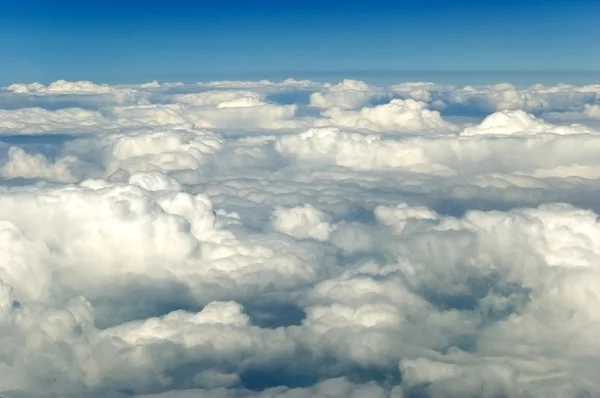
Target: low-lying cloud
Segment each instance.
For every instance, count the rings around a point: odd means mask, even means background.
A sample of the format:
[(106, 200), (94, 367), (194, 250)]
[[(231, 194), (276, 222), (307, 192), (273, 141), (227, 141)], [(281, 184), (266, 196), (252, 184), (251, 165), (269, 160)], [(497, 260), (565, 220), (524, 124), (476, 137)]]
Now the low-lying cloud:
[(598, 331), (600, 327), (600, 163), (599, 86), (516, 86), (509, 85), (453, 87), (413, 81), (379, 88), (353, 79), (327, 84), (289, 79), (282, 82), (151, 83), (115, 86), (85, 82), (16, 84), (0, 89), (0, 393), (4, 397), (316, 397), (563, 397), (600, 395)]

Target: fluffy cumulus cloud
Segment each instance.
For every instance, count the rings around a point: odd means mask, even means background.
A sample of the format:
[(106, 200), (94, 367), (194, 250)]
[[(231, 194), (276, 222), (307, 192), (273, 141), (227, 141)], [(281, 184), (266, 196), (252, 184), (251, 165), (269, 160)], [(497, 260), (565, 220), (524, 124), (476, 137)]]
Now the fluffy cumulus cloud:
[(224, 397), (533, 397), (599, 396), (600, 264), (600, 163), (599, 86), (517, 86), (507, 85), (455, 87), (424, 82), (404, 82), (380, 88), (354, 79), (324, 84), (290, 79), (283, 81), (227, 81), (190, 84), (156, 82), (115, 86), (85, 82), (14, 84), (0, 91), (0, 397), (144, 397), (149, 398)]
[(62, 133), (68, 131), (78, 132), (83, 131), (87, 131), (102, 126), (106, 126), (107, 122), (100, 112), (78, 108), (57, 109), (53, 111), (38, 107), (35, 108), (25, 108), (13, 110), (0, 109), (0, 131), (4, 133), (11, 133), (26, 134), (52, 132)]
[(370, 86), (364, 82), (348, 79), (346, 79), (341, 82), (336, 84), (325, 84), (323, 91), (314, 92), (310, 97), (310, 106), (318, 108), (323, 108), (338, 107), (344, 109), (356, 109), (368, 103), (379, 99), (391, 97), (390, 92), (382, 88)]
[(3, 177), (8, 178), (20, 177), (27, 178), (39, 178), (52, 181), (65, 182), (74, 182), (75, 179), (71, 173), (70, 169), (75, 166), (78, 158), (71, 156), (64, 157), (51, 164), (43, 154), (32, 154), (25, 152), (21, 147), (11, 147), (8, 151), (8, 158), (0, 172)]
[(364, 107), (357, 111), (353, 111), (343, 110), (339, 107), (331, 108), (321, 113), (327, 118), (323, 123), (352, 128), (376, 131), (377, 132), (405, 132), (409, 133), (422, 132), (433, 132), (443, 130), (452, 130), (456, 127), (442, 119), (438, 111), (432, 111), (428, 109), (425, 103), (409, 99), (404, 100), (400, 99), (393, 99), (389, 103), (370, 107)]
[(276, 208), (273, 216), (272, 225), (275, 230), (297, 238), (312, 238), (320, 241), (324, 241), (328, 239), (333, 226), (327, 222), (325, 214), (321, 211), (309, 204), (289, 209), (283, 208)]
[(119, 91), (118, 87), (117, 89), (105, 84), (98, 84), (88, 81), (80, 81), (72, 82), (63, 80), (59, 80), (47, 85), (48, 86), (39, 83), (25, 84), (13, 84), (7, 87), (7, 90), (20, 94), (30, 93), (41, 94), (63, 94), (68, 93), (91, 94), (101, 94)]
[(71, 81), (59, 80), (46, 85), (38, 83), (25, 84), (17, 83), (7, 86), (6, 91), (11, 95), (7, 97), (0, 95), (0, 102), (13, 103), (20, 103), (27, 102), (46, 105), (54, 105), (62, 103), (79, 103), (88, 106), (101, 106), (105, 104), (115, 104), (142, 103), (146, 101), (145, 96), (139, 89), (149, 89), (156, 86), (153, 84), (143, 84), (139, 86), (113, 86), (105, 84), (98, 84), (88, 81)]
[(482, 134), (497, 135), (528, 134), (526, 135), (545, 133), (569, 135), (578, 134), (589, 134), (598, 133), (598, 131), (580, 124), (564, 125), (553, 125), (539, 119), (532, 115), (521, 110), (507, 110), (494, 113), (488, 116), (479, 124), (475, 126), (467, 127), (463, 132), (464, 135), (475, 135)]
[(597, 101), (600, 90), (599, 85), (577, 86), (562, 84), (554, 86), (546, 86), (538, 84), (525, 88), (504, 83), (491, 86), (467, 86), (456, 89), (452, 87), (427, 86), (421, 87), (435, 97), (438, 105), (442, 108), (448, 107), (456, 111), (484, 113), (507, 110), (521, 110), (538, 113), (542, 112), (580, 110), (585, 106)]

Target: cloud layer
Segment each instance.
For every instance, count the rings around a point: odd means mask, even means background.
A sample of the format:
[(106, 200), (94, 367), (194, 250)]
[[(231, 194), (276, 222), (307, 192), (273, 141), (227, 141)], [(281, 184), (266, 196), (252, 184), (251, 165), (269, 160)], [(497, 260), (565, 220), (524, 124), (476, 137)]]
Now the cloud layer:
[(600, 192), (600, 86), (516, 86), (509, 85), (452, 87), (413, 81), (380, 88), (352, 79), (327, 84), (289, 79), (282, 82), (151, 83), (115, 86), (85, 82), (16, 84), (0, 89), (0, 375), (0, 395), (8, 397), (332, 397), (546, 397), (599, 396), (600, 330)]

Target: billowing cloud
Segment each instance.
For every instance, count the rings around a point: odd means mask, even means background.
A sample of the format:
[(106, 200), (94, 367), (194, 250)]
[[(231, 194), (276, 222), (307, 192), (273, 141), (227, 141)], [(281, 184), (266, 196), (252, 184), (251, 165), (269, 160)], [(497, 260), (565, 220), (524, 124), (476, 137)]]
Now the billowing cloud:
[(351, 79), (331, 84), (289, 79), (281, 82), (221, 81), (188, 85), (156, 82), (115, 86), (83, 82), (16, 84), (0, 90), (0, 375), (1, 397), (144, 397), (148, 398), (223, 397), (563, 397), (600, 395), (598, 329), (600, 325), (600, 205), (600, 127), (597, 122), (598, 86), (445, 86), (424, 82), (407, 82), (381, 88)]
[(598, 97), (600, 90), (598, 86), (585, 86), (579, 87), (563, 84), (555, 86), (546, 86), (539, 84), (524, 88), (518, 88), (513, 85), (504, 83), (491, 86), (468, 86), (456, 89), (442, 89), (438, 96), (438, 101), (444, 106), (470, 111), (490, 113), (495, 111), (514, 110), (522, 110), (535, 113), (559, 111), (567, 111), (581, 109), (587, 104), (593, 103)]
[[(27, 108), (12, 110), (0, 110), (0, 132), (26, 134), (50, 132), (59, 133), (87, 133), (101, 130), (142, 129), (148, 127), (173, 126), (190, 124), (198, 128), (243, 128), (268, 129), (293, 128), (302, 125), (302, 121), (292, 120), (297, 110), (297, 105), (280, 105), (267, 103), (254, 96), (226, 96), (221, 99), (196, 96), (175, 99), (185, 103), (159, 104), (143, 104), (113, 107), (109, 110), (95, 111), (78, 108), (69, 108), (54, 110), (49, 110), (42, 108)], [(203, 101), (207, 103), (203, 106), (197, 106)]]
[(353, 169), (362, 170), (404, 168), (411, 170), (435, 173), (452, 173), (452, 171), (440, 165), (432, 163), (421, 148), (401, 142), (392, 140), (385, 140), (376, 135), (366, 135), (358, 133), (346, 133), (334, 128), (323, 128), (319, 129), (312, 129), (297, 135), (280, 137), (276, 144), (276, 149), (284, 155), (294, 157), (300, 161), (305, 161), (310, 163), (333, 164)]
[(0, 170), (0, 176), (7, 178), (16, 178), (20, 177), (27, 178), (39, 178), (52, 181), (65, 182), (74, 182), (76, 179), (71, 173), (70, 169), (75, 167), (78, 159), (74, 156), (61, 158), (53, 163), (49, 163), (45, 156), (41, 154), (29, 154), (19, 147), (11, 147), (8, 152), (8, 159), (4, 165)]
[(103, 128), (108, 122), (100, 112), (76, 108), (61, 109), (53, 111), (41, 108), (24, 108), (15, 110), (0, 110), (0, 131), (4, 133), (8, 132), (12, 133), (29, 134), (33, 133), (54, 132), (61, 133), (67, 131), (81, 132), (88, 131), (92, 128)]
[(379, 132), (406, 132), (410, 133), (421, 132), (442, 132), (455, 130), (455, 126), (443, 120), (438, 112), (427, 109), (426, 104), (410, 99), (405, 100), (397, 99), (393, 99), (389, 103), (370, 107), (363, 107), (359, 111), (343, 110), (339, 107), (331, 108), (321, 113), (327, 119), (322, 123), (325, 125), (329, 124), (342, 127), (346, 127), (369, 130)]
[(327, 217), (323, 212), (315, 208), (309, 204), (289, 209), (283, 208), (276, 208), (273, 215), (272, 224), (273, 228), (278, 231), (298, 238), (312, 238), (322, 241), (327, 240), (334, 226), (327, 222)]
[(486, 117), (479, 125), (468, 127), (463, 131), (462, 135), (476, 135), (480, 134), (499, 135), (509, 135), (514, 134), (529, 135), (545, 133), (571, 135), (574, 134), (598, 134), (600, 132), (579, 124), (565, 126), (553, 125), (545, 122), (521, 110), (500, 111)]
[(370, 86), (364, 82), (348, 79), (346, 79), (336, 85), (326, 84), (323, 91), (313, 93), (310, 97), (310, 106), (320, 108), (338, 107), (344, 109), (355, 109), (367, 104), (371, 101), (384, 98), (389, 98), (390, 94), (379, 88)]

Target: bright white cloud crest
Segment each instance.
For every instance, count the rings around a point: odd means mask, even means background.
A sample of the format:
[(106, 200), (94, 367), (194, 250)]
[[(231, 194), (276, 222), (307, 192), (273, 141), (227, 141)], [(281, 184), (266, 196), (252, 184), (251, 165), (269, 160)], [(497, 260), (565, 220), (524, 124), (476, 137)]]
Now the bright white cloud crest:
[(452, 87), (420, 82), (378, 87), (350, 79), (334, 84), (288, 79), (282, 82), (153, 83), (116, 86), (86, 82), (15, 84), (0, 90), (0, 375), (0, 395), (8, 397), (325, 397), (546, 397), (599, 396), (600, 332), (600, 162), (599, 87), (562, 85), (521, 88), (510, 85)]

